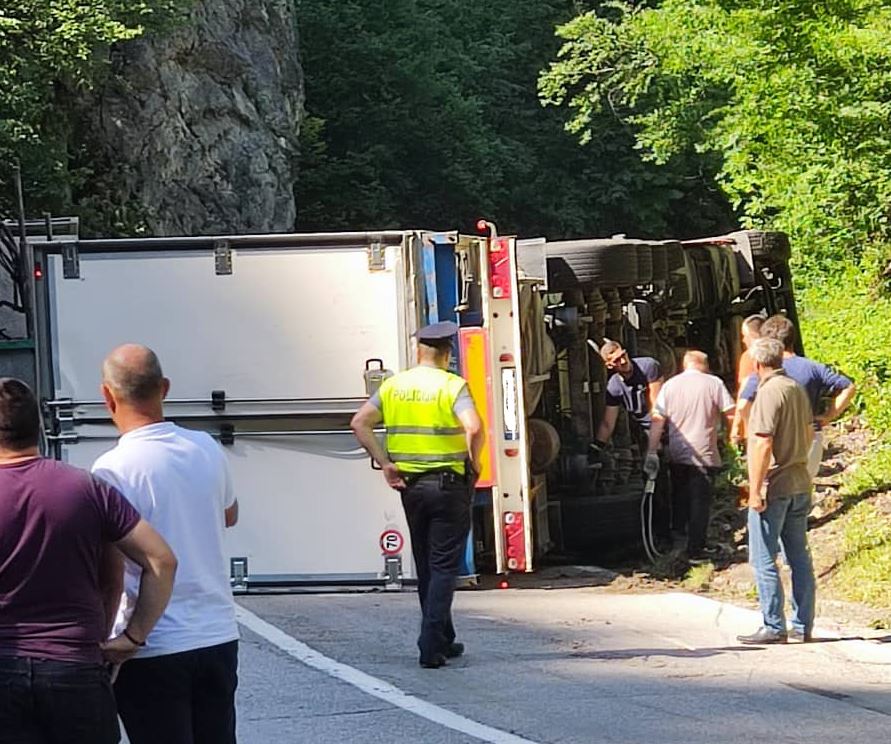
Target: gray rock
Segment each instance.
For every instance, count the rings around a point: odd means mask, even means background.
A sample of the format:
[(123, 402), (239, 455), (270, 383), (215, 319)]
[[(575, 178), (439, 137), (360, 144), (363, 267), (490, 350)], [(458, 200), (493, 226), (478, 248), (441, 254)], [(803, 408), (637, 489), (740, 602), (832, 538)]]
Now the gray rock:
[(299, 62), (294, 0), (201, 0), (195, 4), (188, 22), (169, 32), (121, 44), (112, 51), (112, 76), (87, 104), (85, 140), (103, 165), (99, 174), (111, 203), (94, 205), (106, 222), (127, 230), (128, 222), (113, 214), (136, 214), (150, 235), (188, 235), (284, 231), (293, 229), (296, 212), (293, 188), (296, 177), (297, 138), (303, 110), (303, 78)]

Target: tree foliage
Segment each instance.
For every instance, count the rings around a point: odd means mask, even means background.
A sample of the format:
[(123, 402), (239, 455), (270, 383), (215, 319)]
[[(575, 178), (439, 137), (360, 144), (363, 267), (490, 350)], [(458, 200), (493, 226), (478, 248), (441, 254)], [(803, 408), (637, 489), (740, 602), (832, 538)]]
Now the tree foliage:
[(866, 246), (889, 240), (889, 205), (891, 201), (891, 138), (891, 8), (880, 0), (667, 0), (652, 8), (634, 8), (635, 4), (614, 2), (575, 18), (558, 30), (565, 45), (539, 82), (544, 101), (572, 109), (570, 129), (585, 141), (597, 135), (600, 113), (612, 110), (633, 127), (638, 145), (653, 162), (668, 163), (693, 150), (718, 159), (718, 182), (747, 223), (786, 230), (796, 239), (801, 267), (810, 270), (834, 270), (861, 257)]
[(21, 161), (29, 202), (44, 208), (64, 210), (72, 175), (69, 171), (67, 102), (93, 85), (104, 68), (106, 57), (103, 52), (113, 43), (135, 38), (149, 29), (160, 27), (178, 16), (187, 0), (19, 0), (3, 4), (0, 14), (0, 136), (0, 211), (7, 212), (11, 207), (11, 185), (9, 179), (12, 162)]
[(591, 121), (595, 134), (583, 149), (564, 130), (564, 113), (541, 107), (536, 90), (537, 75), (559, 48), (554, 26), (572, 18), (582, 4), (568, 0), (491, 0), (481, 4), (458, 0), (389, 0), (385, 4), (352, 0), (297, 0), (308, 114), (302, 130), (303, 154), (297, 191), (299, 229), (319, 229), (432, 226), (469, 228), (481, 215), (498, 221), (508, 231), (557, 237), (624, 232), (658, 236), (701, 234), (727, 226), (733, 218), (712, 180), (708, 160), (693, 152), (666, 165), (644, 162), (627, 125), (608, 112)]

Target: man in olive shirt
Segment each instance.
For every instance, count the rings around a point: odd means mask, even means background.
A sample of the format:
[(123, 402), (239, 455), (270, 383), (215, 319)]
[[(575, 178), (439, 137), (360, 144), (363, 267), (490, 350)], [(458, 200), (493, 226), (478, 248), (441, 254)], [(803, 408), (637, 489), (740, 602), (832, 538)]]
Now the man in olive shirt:
[[(807, 464), (813, 435), (811, 404), (804, 389), (783, 371), (783, 343), (773, 338), (760, 338), (752, 345), (751, 354), (759, 380), (758, 393), (753, 404), (748, 424), (749, 511), (748, 516), (749, 560), (755, 574), (763, 620), (763, 627), (751, 635), (737, 636), (740, 642), (748, 644), (786, 643), (787, 638), (805, 642), (811, 639), (815, 606), (815, 579), (807, 539), (807, 518), (811, 508), (811, 482)], [(787, 632), (784, 611), (784, 594), (776, 561), (781, 541), (792, 575), (793, 607), (792, 630)]]

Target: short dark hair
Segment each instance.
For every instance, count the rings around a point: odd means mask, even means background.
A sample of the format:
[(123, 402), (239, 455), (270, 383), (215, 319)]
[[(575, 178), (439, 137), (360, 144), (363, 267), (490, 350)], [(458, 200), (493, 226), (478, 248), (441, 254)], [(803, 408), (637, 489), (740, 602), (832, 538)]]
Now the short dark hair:
[(763, 324), (761, 328), (761, 334), (763, 337), (774, 338), (780, 341), (783, 345), (786, 351), (792, 351), (796, 340), (796, 330), (794, 324), (785, 316), (780, 314), (769, 317)]
[(36, 398), (28, 385), (19, 379), (11, 378), (0, 378), (0, 447), (11, 450), (24, 450), (35, 446), (39, 443), (40, 421), (39, 407)]
[(606, 340), (601, 346), (599, 352), (602, 359), (605, 362), (612, 356), (615, 351), (624, 350), (621, 344), (612, 340)]
[(419, 345), (436, 350), (437, 354), (441, 356), (453, 353), (454, 349), (453, 343), (451, 338), (447, 338), (431, 340), (433, 339), (418, 340)]

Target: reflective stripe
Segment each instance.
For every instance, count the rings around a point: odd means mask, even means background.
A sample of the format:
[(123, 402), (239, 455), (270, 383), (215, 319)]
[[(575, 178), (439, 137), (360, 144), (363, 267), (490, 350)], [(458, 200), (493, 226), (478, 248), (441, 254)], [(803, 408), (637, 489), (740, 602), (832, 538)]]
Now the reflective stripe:
[(398, 463), (400, 471), (414, 474), (445, 467), (463, 474), (467, 443), (463, 426), (453, 410), (457, 397), (466, 387), (466, 382), (458, 376), (437, 368), (419, 366), (389, 378), (381, 385), (380, 394), (384, 423), (387, 429), (387, 449), (391, 461)]
[(463, 427), (434, 427), (412, 426), (387, 426), (387, 432), (393, 434), (419, 434), (442, 435), (452, 435), (465, 433)]
[(467, 456), (466, 450), (459, 452), (449, 453), (430, 455), (432, 454), (408, 453), (390, 453), (390, 460), (394, 462), (419, 462), (450, 463), (459, 463), (463, 465), (464, 461)]

